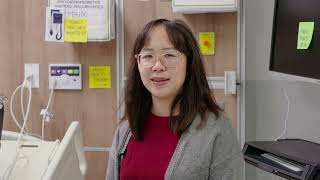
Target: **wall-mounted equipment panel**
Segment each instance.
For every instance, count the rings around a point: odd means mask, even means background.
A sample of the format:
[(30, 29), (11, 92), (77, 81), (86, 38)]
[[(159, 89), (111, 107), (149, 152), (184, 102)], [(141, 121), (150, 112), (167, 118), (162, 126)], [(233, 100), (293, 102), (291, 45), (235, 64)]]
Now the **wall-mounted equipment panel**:
[(55, 88), (53, 89), (70, 90), (81, 90), (82, 88), (82, 79), (81, 64), (49, 64), (49, 89)]
[(200, 13), (221, 12), (234, 12), (238, 10), (238, 1), (240, 0), (173, 0), (172, 3), (172, 7), (174, 12), (187, 13), (185, 14)]

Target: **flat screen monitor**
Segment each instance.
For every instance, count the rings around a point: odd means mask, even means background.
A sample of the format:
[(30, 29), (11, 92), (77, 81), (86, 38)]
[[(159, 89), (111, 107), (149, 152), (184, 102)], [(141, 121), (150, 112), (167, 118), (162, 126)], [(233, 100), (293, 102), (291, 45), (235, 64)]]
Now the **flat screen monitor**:
[[(275, 0), (275, 4), (273, 26), (270, 61), (269, 66), (269, 72), (277, 76), (283, 77), (287, 79), (311, 82), (320, 84), (320, 8), (320, 0)], [(313, 31), (312, 28), (312, 23), (313, 25)]]

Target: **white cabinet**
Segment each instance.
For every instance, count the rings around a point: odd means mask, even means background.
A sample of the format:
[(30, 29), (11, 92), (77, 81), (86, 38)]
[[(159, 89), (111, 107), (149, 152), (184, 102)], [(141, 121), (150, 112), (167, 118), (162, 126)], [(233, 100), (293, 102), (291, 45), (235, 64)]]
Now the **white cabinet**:
[(234, 12), (238, 10), (238, 1), (240, 0), (173, 0), (172, 3), (172, 7), (174, 12), (189, 13), (201, 13), (220, 12)]

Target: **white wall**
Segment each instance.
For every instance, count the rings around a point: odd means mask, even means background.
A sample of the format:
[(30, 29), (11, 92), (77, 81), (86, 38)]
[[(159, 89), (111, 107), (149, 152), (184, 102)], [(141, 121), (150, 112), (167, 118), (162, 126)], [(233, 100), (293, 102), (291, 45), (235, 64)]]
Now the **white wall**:
[[(320, 85), (316, 85), (308, 83), (296, 82), (291, 82), (278, 79), (269, 75), (267, 70), (269, 61), (272, 28), (274, 0), (244, 0), (246, 22), (245, 26), (246, 30), (246, 97), (246, 140), (272, 140), (280, 135), (283, 129), (287, 107), (287, 102), (283, 90), (284, 86), (287, 90), (290, 101), (290, 111), (288, 119), (288, 123), (287, 132), (285, 137), (290, 138), (301, 138), (320, 143)], [(247, 164), (246, 171), (246, 180), (275, 180), (282, 179), (271, 174), (255, 168)]]

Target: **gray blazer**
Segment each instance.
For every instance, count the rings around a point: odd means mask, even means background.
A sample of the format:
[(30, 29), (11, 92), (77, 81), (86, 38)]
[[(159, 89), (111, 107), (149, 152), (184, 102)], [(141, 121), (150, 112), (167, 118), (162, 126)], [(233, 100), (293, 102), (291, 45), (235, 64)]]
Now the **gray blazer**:
[[(227, 119), (222, 115), (218, 118), (212, 113), (210, 113), (206, 124), (202, 129), (196, 128), (200, 121), (200, 116), (197, 116), (189, 128), (182, 134), (165, 174), (165, 180), (243, 180), (244, 163), (241, 151), (237, 139), (228, 119)], [(118, 125), (109, 156), (108, 166), (106, 180), (119, 180), (119, 175), (120, 165), (127, 145), (132, 134), (130, 133), (128, 122), (126, 121)]]

